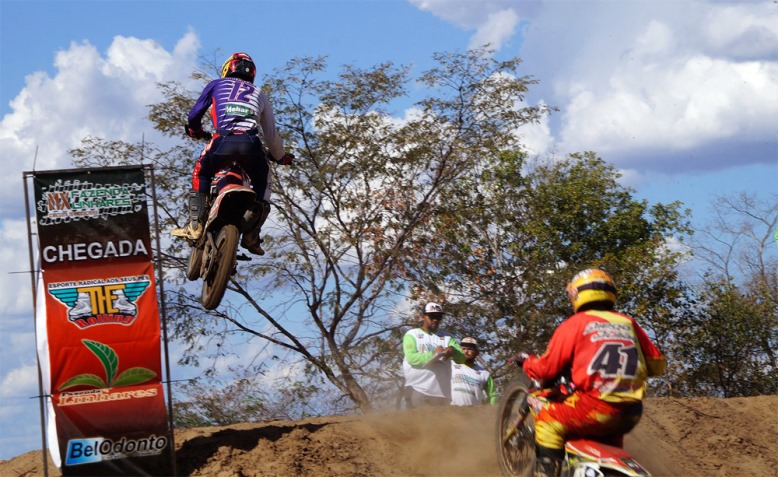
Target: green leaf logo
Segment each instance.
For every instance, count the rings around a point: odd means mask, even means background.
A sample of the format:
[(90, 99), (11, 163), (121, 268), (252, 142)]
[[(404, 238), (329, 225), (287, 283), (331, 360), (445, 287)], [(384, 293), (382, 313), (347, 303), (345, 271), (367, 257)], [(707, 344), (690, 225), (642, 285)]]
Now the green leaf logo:
[(107, 382), (110, 383), (114, 380), (118, 366), (118, 356), (113, 349), (106, 345), (95, 341), (85, 340), (81, 340), (84, 344), (91, 352), (97, 356), (104, 366), (106, 372)]
[(121, 373), (111, 385), (115, 387), (139, 384), (149, 380), (155, 377), (156, 373), (148, 369), (137, 367), (135, 368), (131, 368)]
[(105, 370), (106, 378), (105, 382), (102, 378), (93, 374), (84, 374), (73, 376), (58, 387), (58, 392), (76, 386), (84, 385), (99, 388), (118, 387), (139, 384), (156, 377), (156, 373), (149, 369), (140, 367), (131, 368), (124, 371), (116, 377), (119, 366), (119, 358), (116, 352), (108, 346), (99, 342), (85, 339), (81, 342), (99, 359)]
[(103, 388), (107, 387), (104, 381), (99, 377), (95, 375), (91, 374), (83, 374), (72, 377), (68, 380), (57, 389), (61, 391), (61, 390), (80, 385), (86, 385), (98, 388)]

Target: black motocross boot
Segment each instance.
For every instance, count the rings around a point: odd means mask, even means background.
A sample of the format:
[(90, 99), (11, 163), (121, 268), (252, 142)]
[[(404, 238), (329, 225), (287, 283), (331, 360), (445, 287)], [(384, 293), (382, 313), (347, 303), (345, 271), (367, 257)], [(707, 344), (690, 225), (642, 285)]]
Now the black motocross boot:
[(270, 206), (269, 202), (262, 200), (258, 200), (248, 209), (244, 215), (243, 230), (243, 236), (241, 240), (241, 246), (253, 254), (258, 255), (264, 255), (264, 251), (261, 246), (262, 240), (259, 236), (261, 229), (269, 214), (270, 210)]
[(189, 227), (191, 231), (191, 235), (194, 240), (199, 239), (203, 232), (204, 226), (207, 219), (207, 215), (208, 211), (206, 206), (207, 202), (207, 194), (196, 191), (192, 191), (190, 194), (189, 208), (190, 216), (190, 222)]
[(547, 448), (542, 446), (536, 445), (536, 456), (534, 477), (560, 477), (562, 466), (564, 459), (564, 450)]
[(171, 232), (172, 235), (187, 238), (196, 241), (201, 237), (204, 229), (204, 225), (207, 217), (207, 194), (201, 193), (197, 191), (190, 191), (187, 201), (187, 207), (189, 214), (189, 222), (184, 227), (175, 229)]

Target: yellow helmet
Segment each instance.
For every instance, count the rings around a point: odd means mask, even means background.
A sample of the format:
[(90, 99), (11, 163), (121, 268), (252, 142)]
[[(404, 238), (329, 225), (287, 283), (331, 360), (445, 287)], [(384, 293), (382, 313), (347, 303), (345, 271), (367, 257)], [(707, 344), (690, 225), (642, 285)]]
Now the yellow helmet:
[(610, 303), (610, 307), (614, 306), (616, 302), (616, 286), (611, 276), (605, 271), (598, 269), (587, 269), (576, 274), (568, 284), (566, 290), (574, 310), (576, 314), (583, 305), (596, 302)]

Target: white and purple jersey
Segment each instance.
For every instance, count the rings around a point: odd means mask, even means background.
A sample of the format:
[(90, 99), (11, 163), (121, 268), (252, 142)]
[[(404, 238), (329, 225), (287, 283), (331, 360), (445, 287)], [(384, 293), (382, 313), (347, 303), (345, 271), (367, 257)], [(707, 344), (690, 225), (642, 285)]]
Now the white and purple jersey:
[(274, 113), (271, 105), (262, 90), (250, 82), (234, 77), (227, 77), (211, 81), (205, 88), (188, 115), (188, 126), (193, 130), (198, 131), (202, 129), (201, 121), (209, 107), (212, 123), (218, 135), (225, 135), (230, 132), (240, 130), (245, 131), (260, 128), (266, 144), (273, 158), (279, 160), (284, 154), (283, 143), (276, 131)]

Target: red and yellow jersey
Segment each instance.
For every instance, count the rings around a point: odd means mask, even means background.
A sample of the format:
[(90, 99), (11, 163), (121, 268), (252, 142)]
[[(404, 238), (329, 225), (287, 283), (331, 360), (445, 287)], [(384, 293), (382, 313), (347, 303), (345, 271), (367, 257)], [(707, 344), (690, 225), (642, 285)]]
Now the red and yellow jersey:
[(539, 357), (530, 356), (522, 367), (529, 377), (539, 380), (550, 380), (566, 368), (570, 368), (573, 382), (577, 390), (602, 400), (613, 403), (638, 401), (643, 399), (647, 377), (660, 375), (665, 371), (666, 359), (634, 319), (613, 311), (586, 310), (575, 314), (564, 321), (555, 331), (544, 354)]

